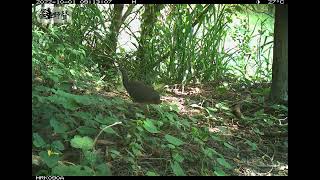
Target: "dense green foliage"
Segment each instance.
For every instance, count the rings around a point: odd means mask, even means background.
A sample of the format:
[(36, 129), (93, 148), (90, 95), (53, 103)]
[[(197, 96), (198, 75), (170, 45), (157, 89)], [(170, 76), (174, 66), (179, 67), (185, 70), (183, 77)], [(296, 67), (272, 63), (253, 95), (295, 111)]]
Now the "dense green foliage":
[[(232, 175), (287, 175), (287, 138), (281, 134), (287, 134), (287, 125), (283, 125), (281, 119), (286, 118), (288, 109), (285, 105), (269, 104), (266, 100), (270, 90), (272, 46), (273, 19), (266, 15), (256, 15), (250, 10), (251, 6), (229, 5), (196, 5), (191, 7), (187, 5), (166, 5), (159, 7), (154, 29), (151, 36), (145, 35), (143, 51), (144, 59), (134, 59), (137, 55), (136, 51), (127, 52), (120, 45), (119, 52), (107, 52), (111, 31), (104, 23), (109, 21), (113, 10), (109, 6), (104, 10), (95, 5), (87, 6), (72, 6), (72, 23), (49, 26), (44, 26), (36, 20), (38, 10), (33, 6), (32, 49), (32, 127), (33, 175), (81, 175), (85, 176), (124, 175), (215, 175), (219, 176)], [(171, 84), (180, 83), (188, 94), (183, 91), (176, 97), (163, 88), (159, 89), (162, 95), (176, 99), (161, 104), (142, 107), (131, 102), (124, 94), (120, 79), (120, 74), (113, 63), (125, 64), (132, 77), (159, 85), (166, 84), (172, 90)], [(127, 25), (133, 19), (143, 16), (143, 8), (137, 7), (131, 9), (134, 15), (123, 22)], [(237, 117), (234, 107), (241, 103), (241, 117)], [(237, 43), (233, 48), (225, 48), (230, 41)], [(140, 43), (139, 36), (135, 36), (136, 41)], [(195, 93), (200, 87), (202, 93)]]

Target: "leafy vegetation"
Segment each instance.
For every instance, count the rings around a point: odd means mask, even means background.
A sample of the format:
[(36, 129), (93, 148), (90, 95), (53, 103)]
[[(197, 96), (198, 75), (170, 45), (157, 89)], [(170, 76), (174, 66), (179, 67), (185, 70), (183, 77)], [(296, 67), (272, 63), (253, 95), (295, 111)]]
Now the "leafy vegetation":
[[(171, 175), (181, 176), (190, 175), (215, 176), (242, 175), (288, 175), (287, 105), (275, 104), (269, 101), (270, 85), (272, 69), (273, 27), (274, 19), (267, 14), (272, 14), (272, 7), (265, 5), (258, 6), (236, 5), (160, 5), (140, 6), (128, 5), (123, 7), (125, 11), (119, 28), (119, 32), (115, 33), (117, 25), (113, 21), (121, 7), (89, 5), (82, 6), (74, 5), (64, 7), (72, 10), (72, 23), (48, 25), (41, 24), (37, 18), (41, 6), (33, 6), (32, 51), (32, 153), (33, 175), (90, 176), (133, 175), (144, 175), (148, 176)], [(131, 77), (154, 85), (163, 98), (163, 103), (159, 105), (140, 105), (132, 102), (128, 97), (121, 83), (120, 74), (114, 64), (126, 65)], [(120, 38), (125, 31), (134, 38), (128, 48), (121, 44), (112, 50), (112, 40)], [(139, 37), (128, 24), (140, 18), (142, 22), (141, 27), (144, 31)], [(265, 11), (262, 15), (255, 11)], [(133, 47), (137, 49), (129, 51)]]

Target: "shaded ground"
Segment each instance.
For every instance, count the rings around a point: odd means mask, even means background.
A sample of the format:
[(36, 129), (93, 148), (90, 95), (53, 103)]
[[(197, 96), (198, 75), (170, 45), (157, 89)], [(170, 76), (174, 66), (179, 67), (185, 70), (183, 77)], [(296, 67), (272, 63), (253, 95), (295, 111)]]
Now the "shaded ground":
[[(242, 176), (259, 175), (288, 175), (288, 148), (287, 125), (288, 120), (286, 107), (272, 105), (268, 105), (266, 88), (269, 85), (260, 85), (253, 87), (245, 87), (218, 86), (211, 84), (206, 86), (192, 85), (182, 88), (176, 85), (167, 87), (163, 92), (161, 98), (163, 102), (161, 105), (144, 105), (133, 103), (125, 92), (116, 90), (106, 92), (94, 93), (106, 100), (104, 105), (77, 110), (83, 112), (98, 113), (109, 118), (124, 122), (122, 126), (115, 126), (114, 130), (117, 132), (117, 136), (103, 135), (97, 139), (97, 145), (96, 150), (110, 167), (113, 175), (145, 175), (148, 169), (163, 175), (174, 175), (170, 170), (170, 164), (173, 154), (177, 152), (185, 158), (182, 164), (187, 175), (218, 175), (206, 167), (219, 167), (222, 162), (212, 162), (211, 157), (221, 157), (232, 164), (232, 168), (228, 168), (229, 164), (225, 165), (227, 174)], [(66, 143), (61, 164), (81, 164), (81, 154)], [(166, 133), (188, 141), (179, 149), (170, 151), (162, 140)], [(139, 126), (147, 119), (153, 120), (161, 128), (161, 132), (157, 134), (146, 134)], [(52, 140), (61, 138), (51, 130), (42, 128), (37, 130), (42, 136)], [(117, 150), (122, 156), (110, 155), (109, 150)], [(73, 136), (77, 134), (77, 130), (72, 130), (66, 134)], [(144, 149), (136, 150), (134, 146), (142, 146)], [(32, 174), (35, 174), (39, 169), (35, 167)], [(37, 154), (38, 150), (33, 150), (33, 154)], [(91, 136), (96, 137), (96, 131)], [(204, 151), (210, 154), (204, 156)], [(214, 172), (220, 172), (216, 168)], [(208, 149), (213, 149), (210, 153)], [(129, 154), (136, 153), (134, 156)]]
[[(224, 138), (224, 140), (230, 142), (237, 151), (226, 151), (224, 147), (219, 146), (215, 141), (208, 141), (211, 146), (223, 153), (224, 157), (237, 164), (237, 168), (233, 171), (235, 175), (242, 175), (247, 176), (256, 175), (260, 176), (265, 175), (288, 175), (288, 170), (287, 131), (283, 131), (287, 125), (288, 119), (286, 113), (282, 114), (264, 103), (259, 102), (264, 95), (258, 93), (256, 89), (268, 87), (268, 84), (263, 84), (258, 87), (233, 89), (221, 90), (213, 89), (211, 85), (205, 86), (196, 85), (184, 87), (184, 91), (177, 85), (167, 87), (166, 94), (161, 97), (163, 104), (175, 104), (179, 110), (178, 116), (185, 117), (190, 117), (196, 119), (198, 127), (208, 127), (210, 133), (218, 135)], [(254, 118), (254, 113), (261, 111), (278, 119), (278, 124), (273, 124), (267, 127), (262, 115)], [(209, 109), (222, 102), (229, 104), (224, 111), (219, 111), (212, 113)], [(241, 106), (240, 115), (243, 118), (237, 117), (237, 106)], [(248, 148), (248, 144), (253, 142), (259, 142), (252, 145), (252, 149)], [(128, 98), (125, 93), (121, 93), (122, 98)], [(152, 163), (158, 164), (155, 162), (149, 162)], [(194, 173), (190, 172), (191, 176)], [(251, 118), (244, 118), (247, 116)]]

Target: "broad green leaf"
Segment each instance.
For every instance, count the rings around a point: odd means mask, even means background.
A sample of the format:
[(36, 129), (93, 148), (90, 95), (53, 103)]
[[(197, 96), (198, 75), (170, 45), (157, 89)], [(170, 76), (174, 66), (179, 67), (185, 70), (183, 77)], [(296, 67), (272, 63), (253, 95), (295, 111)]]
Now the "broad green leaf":
[(180, 163), (182, 163), (184, 159), (179, 153), (175, 153), (173, 156), (173, 159)]
[(46, 143), (41, 136), (37, 133), (33, 133), (33, 139), (34, 137), (33, 143), (36, 147), (41, 148), (39, 147), (43, 147), (47, 144)]
[(141, 132), (145, 131), (144, 130), (142, 127), (138, 126), (137, 125), (137, 129)]
[(72, 75), (75, 76), (76, 72), (75, 70), (71, 69), (69, 70)]
[(180, 110), (179, 109), (178, 105), (174, 104), (170, 105), (170, 111), (174, 111), (178, 113), (179, 113)]
[(241, 12), (242, 12), (242, 9), (240, 5), (236, 5), (235, 8), (236, 11)]
[(217, 112), (219, 110), (217, 108), (207, 107), (208, 110), (212, 112)]
[(87, 112), (83, 112), (82, 111), (78, 112), (75, 112), (73, 115), (87, 121), (90, 120), (92, 120), (93, 119), (91, 113)]
[(187, 175), (183, 172), (185, 171), (183, 170), (178, 162), (174, 161), (174, 163), (171, 163), (171, 167), (173, 171), (173, 173), (177, 176), (185, 176)]
[(97, 133), (97, 130), (93, 128), (86, 126), (81, 126), (77, 128), (77, 131), (82, 135), (93, 135)]
[(133, 153), (137, 156), (141, 156), (142, 154), (140, 150), (134, 147), (132, 147), (132, 149)]
[(73, 95), (73, 98), (77, 103), (85, 105), (91, 105), (93, 103), (95, 102), (91, 99), (91, 97), (89, 96), (83, 96), (77, 95)]
[(59, 122), (53, 118), (50, 120), (50, 125), (53, 127), (54, 131), (54, 132), (59, 133), (65, 133), (67, 131), (67, 127), (63, 124)]
[(62, 164), (57, 166), (52, 169), (52, 173), (53, 175), (66, 176), (92, 176), (94, 175), (94, 171), (90, 168), (86, 166), (74, 165), (76, 166), (70, 165), (71, 166), (62, 165)]
[(223, 158), (223, 155), (222, 155), (213, 149), (211, 148), (207, 148), (203, 150), (205, 151), (204, 152), (208, 157), (212, 158), (214, 156), (212, 155), (217, 155), (222, 158)]
[(88, 150), (92, 148), (93, 146), (93, 141), (90, 137), (84, 136), (86, 137), (82, 137), (77, 135), (72, 139), (71, 140), (71, 146), (75, 148), (83, 149), (84, 150)]
[(175, 149), (177, 147), (171, 144), (168, 144), (168, 147), (171, 149)]
[(99, 114), (95, 117), (95, 121), (96, 121), (102, 124), (107, 124), (108, 122), (106, 118), (101, 115), (103, 114)]
[(96, 175), (99, 176), (112, 176), (111, 170), (110, 169), (108, 165), (104, 163), (100, 164), (96, 167)]
[(168, 119), (169, 121), (174, 122), (175, 121), (172, 114), (170, 113), (165, 113), (165, 115)]
[(64, 146), (61, 142), (60, 140), (55, 140), (57, 141), (53, 141), (51, 145), (52, 145), (53, 148), (58, 150), (63, 151), (64, 150)]
[(257, 144), (250, 141), (251, 140), (246, 140), (246, 142), (250, 147), (251, 145), (252, 150), (255, 150), (253, 151), (257, 150)]
[(158, 176), (160, 175), (152, 171), (148, 171), (146, 174), (146, 176)]
[(84, 151), (84, 155), (86, 160), (92, 165), (96, 163), (97, 159), (98, 158), (96, 153), (91, 151)]
[(165, 134), (165, 139), (170, 143), (177, 146), (183, 145), (185, 143), (183, 141), (175, 137), (168, 134), (166, 136)]
[(214, 174), (216, 174), (218, 176), (226, 176), (226, 174), (221, 168), (217, 167), (215, 167), (214, 170)]
[(39, 154), (41, 158), (49, 168), (51, 168), (57, 165), (59, 160), (60, 159), (58, 155), (53, 155), (49, 156), (48, 153), (49, 152), (43, 151), (42, 150)]
[(227, 103), (221, 102), (223, 103), (219, 103), (214, 106), (217, 108), (223, 110), (230, 110), (230, 108), (225, 104)]
[(151, 120), (147, 119), (146, 122), (145, 120), (143, 126), (148, 132), (153, 133), (159, 133), (159, 131), (158, 131), (156, 126), (155, 126)]
[(226, 162), (224, 158), (217, 158), (218, 163), (226, 168), (230, 169), (233, 167), (227, 162)]
[(116, 150), (111, 150), (110, 153), (111, 151), (111, 156), (112, 158), (116, 158), (117, 156), (121, 156), (120, 152)]

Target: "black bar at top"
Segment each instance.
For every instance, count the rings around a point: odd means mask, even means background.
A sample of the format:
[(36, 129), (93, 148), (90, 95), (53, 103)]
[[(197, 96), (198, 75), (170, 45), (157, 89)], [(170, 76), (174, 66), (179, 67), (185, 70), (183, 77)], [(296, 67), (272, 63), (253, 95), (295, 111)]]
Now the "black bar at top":
[(85, 4), (288, 4), (288, 0), (32, 0), (33, 5), (34, 4)]

